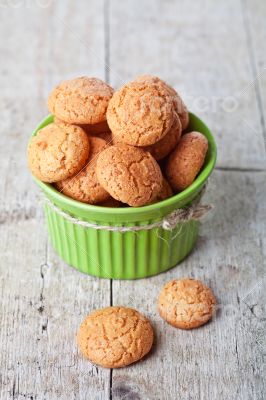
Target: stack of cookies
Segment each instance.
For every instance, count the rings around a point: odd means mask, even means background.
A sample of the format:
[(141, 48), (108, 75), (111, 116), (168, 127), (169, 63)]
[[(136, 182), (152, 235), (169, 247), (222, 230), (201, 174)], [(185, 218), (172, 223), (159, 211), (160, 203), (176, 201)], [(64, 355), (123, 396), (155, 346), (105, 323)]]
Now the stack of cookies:
[(53, 183), (59, 191), (76, 200), (87, 203), (113, 207), (129, 205), (135, 207), (151, 204), (165, 199), (185, 189), (193, 182), (203, 165), (209, 144), (204, 135), (198, 132), (183, 133), (188, 128), (189, 116), (186, 106), (175, 90), (158, 77), (143, 74), (114, 92), (109, 85), (97, 78), (82, 77), (62, 82), (51, 93), (48, 100), (48, 108), (54, 116), (54, 122), (41, 129), (32, 139), (28, 149), (28, 162), (32, 173), (43, 182)]

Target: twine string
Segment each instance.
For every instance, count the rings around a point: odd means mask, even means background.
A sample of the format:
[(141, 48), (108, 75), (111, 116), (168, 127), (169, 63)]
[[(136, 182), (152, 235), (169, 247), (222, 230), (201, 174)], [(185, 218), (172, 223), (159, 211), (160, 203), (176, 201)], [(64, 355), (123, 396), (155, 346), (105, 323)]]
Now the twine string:
[(177, 209), (167, 215), (159, 221), (149, 224), (137, 226), (117, 226), (101, 225), (96, 223), (84, 221), (74, 217), (59, 208), (46, 197), (44, 198), (44, 202), (49, 208), (68, 221), (76, 225), (81, 226), (85, 228), (92, 228), (98, 230), (104, 230), (118, 232), (135, 232), (143, 230), (150, 230), (156, 228), (162, 228), (166, 230), (172, 231), (178, 224), (187, 222), (191, 220), (199, 220), (205, 216), (213, 207), (210, 205), (205, 205), (200, 203), (201, 199), (204, 194), (206, 189), (206, 184), (199, 194), (192, 202), (189, 206), (181, 209)]

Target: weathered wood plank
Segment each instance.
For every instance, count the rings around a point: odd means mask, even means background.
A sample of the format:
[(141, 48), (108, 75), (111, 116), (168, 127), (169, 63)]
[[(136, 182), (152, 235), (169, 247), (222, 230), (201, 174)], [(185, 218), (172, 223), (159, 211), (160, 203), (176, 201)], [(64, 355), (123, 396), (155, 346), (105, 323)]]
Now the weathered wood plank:
[(0, 359), (1, 371), (0, 398), (4, 400), (13, 399), (105, 399), (109, 398), (110, 371), (95, 368), (78, 355), (75, 339), (75, 333), (83, 317), (93, 309), (110, 304), (110, 283), (83, 275), (64, 265), (57, 257), (48, 244), (41, 207), (38, 201), (38, 192), (26, 167), (25, 152), (29, 135), (40, 119), (47, 115), (46, 98), (52, 86), (60, 80), (83, 74), (94, 75), (104, 78), (104, 31), (103, 2), (94, 0), (88, 5), (86, 1), (80, 2), (78, 8), (73, 1), (50, 2), (47, 8), (38, 7), (38, 2), (23, 2), (17, 7), (12, 7), (13, 2), (7, 2), (7, 7), (1, 7), (0, 42), (2, 58), (0, 78), (2, 122), (0, 128), (0, 165), (2, 176), (0, 183), (1, 200), (0, 207), (0, 244), (1, 248), (0, 289), (1, 295), (0, 318), (1, 329), (0, 340)]
[[(236, 400), (263, 399), (266, 388), (263, 376), (263, 360), (266, 350), (266, 345), (264, 333), (266, 328), (265, 311), (266, 289), (265, 260), (266, 245), (265, 238), (265, 228), (259, 222), (266, 219), (266, 212), (264, 199), (266, 194), (265, 181), (266, 173), (248, 173), (216, 171), (205, 200), (214, 204), (215, 211), (204, 221), (195, 251), (180, 265), (166, 273), (150, 279), (133, 281), (113, 282), (113, 305), (122, 304), (137, 308), (149, 316), (156, 330), (156, 343), (152, 354), (143, 361), (126, 370), (113, 370), (113, 399), (121, 399), (121, 393), (127, 393), (128, 397), (153, 400), (160, 398), (167, 399), (219, 399)], [(197, 330), (189, 331), (178, 330), (166, 324), (158, 315), (156, 308), (156, 301), (162, 285), (172, 279), (186, 276), (200, 278), (213, 288), (219, 303), (217, 314), (212, 322)]]
[(156, 74), (167, 80), (180, 91), (191, 110), (203, 118), (209, 125), (215, 134), (218, 144), (218, 165), (224, 167), (265, 168), (265, 152), (258, 105), (254, 86), (249, 86), (249, 90), (244, 90), (253, 79), (252, 68), (251, 68), (240, 0), (227, 1), (217, 3), (210, 0), (177, 2), (171, 1), (147, 0), (141, 2), (141, 6), (133, 0), (126, 0), (122, 2), (111, 1), (110, 14), (110, 49), (111, 81), (118, 86), (140, 73), (151, 73)]
[(260, 123), (261, 125), (261, 130), (263, 131), (265, 147), (266, 147), (266, 74), (266, 56), (265, 52), (266, 30), (265, 22), (266, 14), (266, 2), (258, 0), (253, 1), (247, 0), (242, 0), (244, 20), (252, 67), (254, 80), (253, 81), (253, 86), (256, 93), (257, 101), (259, 106), (261, 117)]

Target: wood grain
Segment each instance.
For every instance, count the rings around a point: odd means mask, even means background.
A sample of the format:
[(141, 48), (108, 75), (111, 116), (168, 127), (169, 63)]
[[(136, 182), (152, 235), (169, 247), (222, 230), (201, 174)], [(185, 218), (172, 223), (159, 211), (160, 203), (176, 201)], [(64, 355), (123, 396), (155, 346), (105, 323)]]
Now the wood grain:
[(266, 95), (265, 91), (266, 83), (266, 55), (265, 51), (266, 29), (265, 23), (266, 7), (266, 3), (262, 1), (256, 0), (254, 2), (249, 0), (242, 0), (243, 14), (247, 40), (249, 49), (250, 58), (253, 74), (253, 83), (252, 85), (256, 93), (257, 101), (261, 116), (260, 123), (264, 139), (264, 145), (266, 149)]

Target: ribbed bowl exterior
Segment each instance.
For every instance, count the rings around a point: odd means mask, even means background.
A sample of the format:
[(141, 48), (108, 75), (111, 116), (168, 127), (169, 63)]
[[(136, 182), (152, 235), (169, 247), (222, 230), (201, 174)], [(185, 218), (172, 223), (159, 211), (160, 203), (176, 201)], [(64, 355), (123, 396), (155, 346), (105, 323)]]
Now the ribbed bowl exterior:
[[(193, 220), (178, 225), (175, 229), (171, 231), (158, 228), (133, 232), (117, 232), (84, 227), (70, 222), (51, 208), (46, 203), (44, 207), (50, 239), (55, 250), (64, 261), (84, 273), (103, 278), (116, 279), (134, 279), (148, 277), (165, 271), (179, 263), (182, 259), (186, 257), (193, 248), (197, 238), (198, 230), (198, 222)], [(150, 224), (156, 220), (149, 220), (131, 224), (135, 226)], [(126, 226), (131, 226), (128, 222)]]

